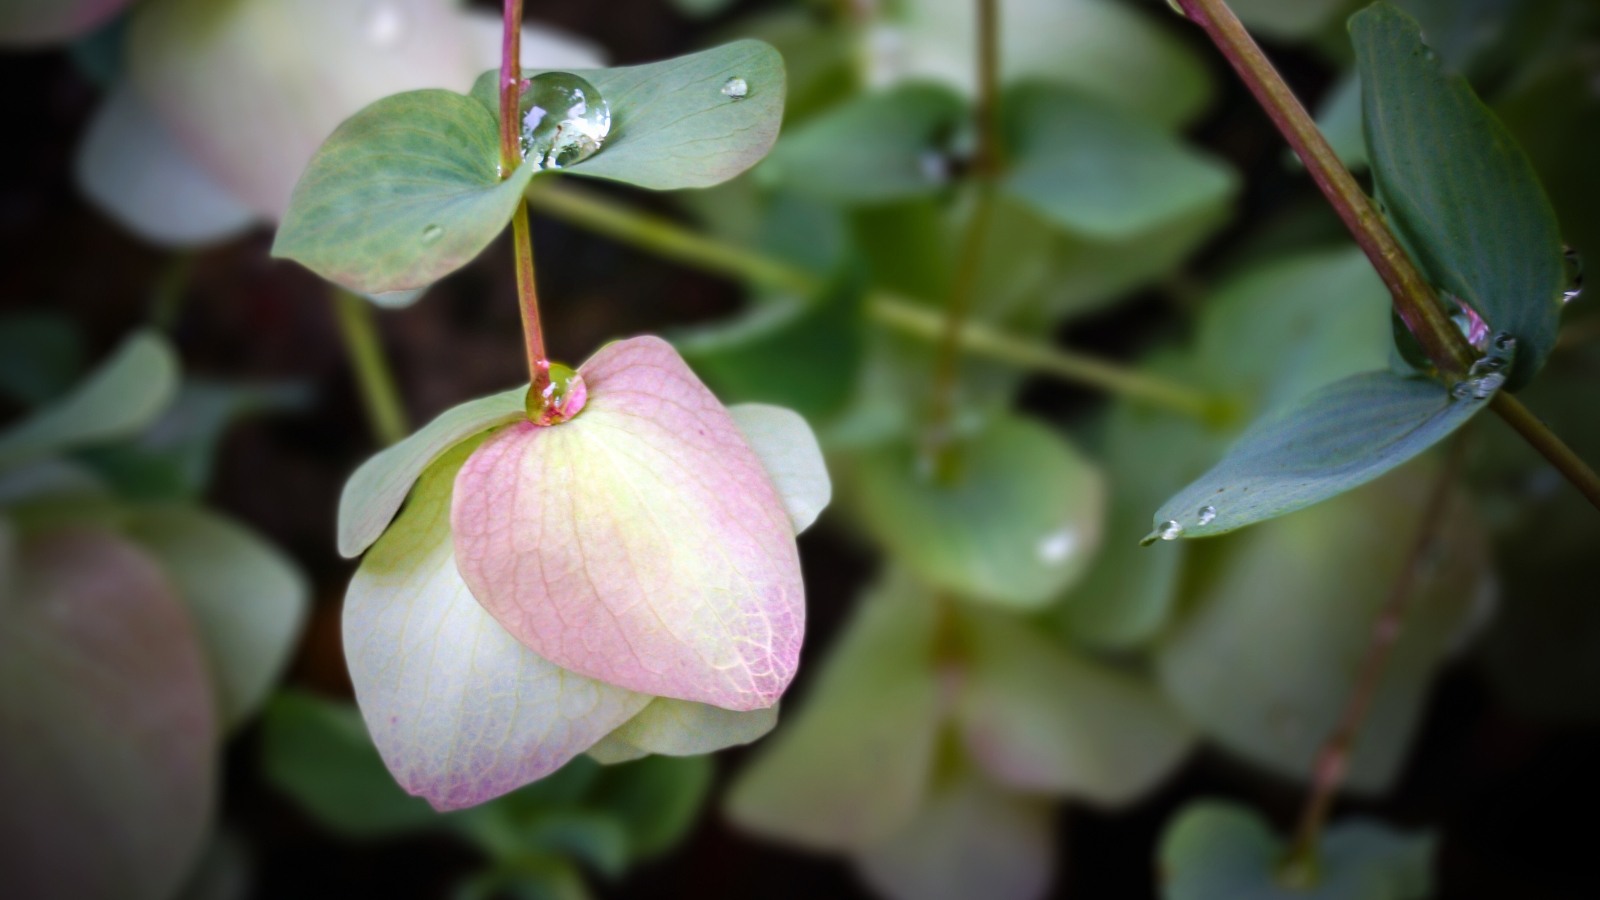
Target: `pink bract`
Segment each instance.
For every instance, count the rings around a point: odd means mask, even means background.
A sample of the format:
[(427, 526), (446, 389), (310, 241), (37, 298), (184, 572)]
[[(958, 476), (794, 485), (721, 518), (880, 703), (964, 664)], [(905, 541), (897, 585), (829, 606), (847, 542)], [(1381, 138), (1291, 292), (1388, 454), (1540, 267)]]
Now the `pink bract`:
[(505, 427), (476, 449), (456, 477), (451, 519), (458, 570), (478, 601), (517, 639), (545, 659), (574, 672), (632, 690), (743, 711), (775, 703), (795, 674), (804, 626), (804, 599), (793, 525), (764, 467), (725, 409), (666, 342), (651, 336), (609, 344), (579, 369), (589, 393), (583, 414), (563, 424), (543, 428), (525, 421)]

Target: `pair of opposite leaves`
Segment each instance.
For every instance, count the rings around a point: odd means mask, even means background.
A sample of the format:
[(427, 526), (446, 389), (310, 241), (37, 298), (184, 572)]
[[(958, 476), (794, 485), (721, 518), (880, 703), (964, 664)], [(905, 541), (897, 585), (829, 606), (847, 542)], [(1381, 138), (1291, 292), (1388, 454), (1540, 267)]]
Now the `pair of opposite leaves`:
[[(348, 483), (341, 503), (340, 550), (353, 556), (371, 547), (348, 591), (344, 624), (346, 653), (359, 702), (384, 760), (405, 788), (444, 810), (473, 805), (542, 777), (584, 750), (609, 763), (652, 753), (691, 754), (755, 739), (775, 724), (775, 704), (796, 670), (804, 623), (804, 598), (795, 539), (829, 501), (831, 488), (815, 438), (799, 415), (773, 406), (723, 407), (664, 340), (643, 336), (606, 345), (578, 370), (589, 392), (582, 411), (562, 424), (542, 426), (527, 421), (522, 388), (459, 406), (363, 466)], [(390, 524), (409, 491), (410, 503)]]

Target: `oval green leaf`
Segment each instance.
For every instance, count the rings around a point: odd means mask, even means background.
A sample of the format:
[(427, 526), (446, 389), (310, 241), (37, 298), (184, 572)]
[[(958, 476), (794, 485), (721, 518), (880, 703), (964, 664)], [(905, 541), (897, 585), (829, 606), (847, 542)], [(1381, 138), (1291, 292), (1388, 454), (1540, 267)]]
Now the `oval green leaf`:
[(472, 260), (506, 227), (534, 170), (525, 163), (503, 180), (499, 176), (498, 119), (473, 99), (444, 90), (421, 90), (386, 97), (349, 118), (323, 143), (297, 183), (272, 249), (273, 256), (296, 260), (327, 279), (360, 293), (375, 294), (422, 289)]
[(1515, 335), (1519, 348), (1507, 388), (1518, 389), (1542, 367), (1556, 340), (1565, 281), (1559, 225), (1552, 207), (1528, 159), (1499, 119), (1482, 103), (1462, 75), (1447, 72), (1433, 51), (1425, 45), (1417, 21), (1388, 3), (1377, 3), (1354, 16), (1350, 23), (1362, 85), (1366, 143), (1380, 199), (1387, 205), (1389, 217), (1435, 285), (1471, 305), (1494, 330)]

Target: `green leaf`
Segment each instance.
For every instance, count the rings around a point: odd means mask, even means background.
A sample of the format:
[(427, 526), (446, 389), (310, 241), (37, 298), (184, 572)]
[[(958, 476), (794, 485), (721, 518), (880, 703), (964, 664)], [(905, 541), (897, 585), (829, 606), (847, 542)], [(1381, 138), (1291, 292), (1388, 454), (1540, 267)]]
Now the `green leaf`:
[(844, 204), (880, 204), (934, 193), (948, 186), (951, 146), (967, 119), (967, 102), (945, 87), (927, 84), (911, 84), (880, 93), (865, 94), (830, 109), (786, 134), (756, 173), (758, 179), (809, 196)]
[(969, 770), (936, 789), (916, 816), (901, 832), (855, 856), (861, 879), (889, 900), (968, 900), (982, 897), (991, 900), (1024, 900), (1045, 896), (1055, 869), (1056, 828), (1052, 805), (1042, 798), (1000, 790)]
[(59, 42), (87, 32), (115, 16), (129, 0), (10, 0), (0, 10), (0, 46), (29, 46)]
[[(1455, 399), (1438, 382), (1404, 378), (1387, 371), (1358, 374), (1323, 387), (1253, 425), (1215, 467), (1168, 500), (1153, 516), (1157, 531), (1187, 538), (1215, 536), (1313, 505), (1364, 484), (1388, 472), (1442, 441), (1488, 404), (1489, 399)], [(1169, 523), (1175, 522), (1181, 530), (1174, 534)]]
[(1181, 763), (1194, 743), (1194, 731), (1151, 683), (1080, 656), (1007, 615), (973, 609), (961, 615), (969, 659), (955, 711), (969, 754), (993, 781), (1013, 789), (1086, 799), (1099, 806), (1119, 807), (1135, 801), (1169, 775)]
[(262, 758), (265, 777), (332, 832), (351, 838), (375, 838), (433, 827), (440, 818), (425, 800), (407, 795), (393, 780), (369, 738), (360, 715), (353, 705), (323, 699), (302, 692), (284, 691), (268, 702), (264, 719)]
[[(1432, 466), (1412, 466), (1334, 500), (1217, 541), (1193, 545), (1188, 614), (1170, 628), (1157, 653), (1157, 671), (1167, 694), (1204, 733), (1228, 750), (1282, 775), (1308, 780), (1318, 751), (1334, 728), (1351, 695), (1379, 613), (1408, 560), (1425, 502), (1437, 474)], [(1386, 789), (1397, 777), (1419, 720), (1433, 674), (1448, 652), (1468, 634), (1489, 589), (1489, 546), (1481, 523), (1463, 497), (1455, 497), (1442, 518), (1437, 540), (1411, 592), (1401, 630), (1348, 765), (1348, 787), (1368, 794)]]
[(72, 321), (59, 313), (14, 313), (0, 320), (0, 390), (15, 401), (30, 406), (41, 404), (64, 393), (81, 374), (84, 364), (81, 338)]
[(862, 285), (857, 277), (836, 280), (815, 298), (786, 297), (759, 303), (733, 321), (702, 327), (676, 337), (674, 345), (713, 391), (726, 403), (754, 401), (790, 408), (813, 420), (822, 420), (844, 407), (856, 385), (863, 357)]
[(323, 277), (360, 293), (374, 294), (423, 288), (472, 260), (506, 227), (534, 171), (526, 162), (504, 180), (500, 178), (497, 118), (470, 98), (444, 90), (420, 90), (394, 95), (375, 102), (344, 122), (320, 147), (296, 186), (273, 246), (272, 255), (298, 261)]
[(677, 844), (696, 822), (711, 786), (713, 767), (709, 758), (704, 756), (674, 757), (654, 756), (624, 765), (609, 767), (602, 772), (590, 795), (590, 803), (615, 815), (622, 821), (630, 839), (630, 854), (635, 861), (657, 857)]
[(195, 622), (212, 672), (223, 726), (234, 729), (253, 714), (283, 670), (295, 645), (308, 607), (309, 583), (293, 562), (259, 536), (238, 523), (198, 508), (171, 506), (138, 510), (125, 526), (126, 533), (151, 553), (162, 565)]
[(1277, 874), (1285, 852), (1285, 844), (1255, 812), (1225, 801), (1198, 801), (1187, 806), (1170, 823), (1161, 839), (1159, 858), (1164, 900), (1423, 900), (1432, 895), (1431, 867), (1436, 842), (1430, 834), (1405, 834), (1368, 819), (1350, 819), (1327, 828), (1320, 845), (1318, 881), (1311, 889), (1288, 888), (1279, 883)]
[(381, 536), (409, 493), (414, 482), (436, 459), (458, 443), (483, 431), (525, 415), (526, 387), (519, 386), (502, 393), (464, 403), (446, 411), (404, 440), (367, 460), (346, 483), (340, 498), (338, 533), (339, 553), (348, 558), (356, 557)]
[(1099, 101), (1056, 88), (1034, 85), (1016, 89), (1006, 99), (1005, 117), (1011, 167), (1001, 184), (1015, 199), (1031, 205), (1056, 225), (1076, 234), (1104, 241), (1125, 240), (1226, 200), (1237, 190), (1237, 180), (1227, 165), (1187, 147), (1152, 124)]
[(1560, 234), (1555, 214), (1528, 160), (1509, 133), (1460, 75), (1448, 73), (1426, 45), (1416, 21), (1387, 3), (1378, 3), (1350, 19), (1362, 84), (1366, 139), (1379, 196), (1414, 256), (1436, 286), (1470, 304), (1496, 332), (1508, 332), (1518, 340), (1518, 352), (1507, 386), (1512, 391), (1527, 383), (1543, 365), (1555, 342), (1565, 281)]
[(75, 447), (131, 436), (143, 429), (167, 406), (178, 386), (178, 361), (167, 340), (155, 332), (141, 331), (126, 339), (113, 356), (92, 372), (68, 394), (0, 434), (0, 466), (15, 465)]
[[(601, 151), (562, 172), (621, 181), (654, 190), (708, 187), (730, 179), (752, 166), (771, 150), (781, 125), (786, 87), (783, 60), (776, 50), (761, 41), (742, 40), (693, 54), (642, 66), (570, 71), (594, 85), (609, 104), (612, 127)], [(480, 75), (471, 93), (498, 119), (497, 70)], [(725, 83), (736, 76), (748, 84), (748, 94), (738, 101), (721, 93)], [(525, 69), (525, 78), (547, 70)]]
[(1231, 0), (1230, 5), (1243, 23), (1253, 31), (1281, 39), (1300, 39), (1312, 36), (1331, 20), (1334, 14), (1347, 5), (1346, 0)]
[(933, 768), (935, 739), (941, 720), (941, 690), (933, 667), (938, 608), (926, 591), (901, 572), (892, 572), (864, 598), (800, 708), (739, 775), (727, 796), (726, 813), (735, 824), (756, 833), (823, 851), (867, 847), (903, 829), (923, 803)]
[(860, 503), (870, 528), (893, 555), (928, 583), (969, 598), (1015, 609), (1037, 609), (1047, 604), (1085, 572), (1100, 542), (1105, 499), (1103, 480), (1097, 468), (1051, 428), (1021, 418), (1005, 416), (961, 447), (963, 470), (956, 484), (943, 485), (920, 473), (916, 449), (909, 443), (893, 444), (866, 455), (860, 467)]

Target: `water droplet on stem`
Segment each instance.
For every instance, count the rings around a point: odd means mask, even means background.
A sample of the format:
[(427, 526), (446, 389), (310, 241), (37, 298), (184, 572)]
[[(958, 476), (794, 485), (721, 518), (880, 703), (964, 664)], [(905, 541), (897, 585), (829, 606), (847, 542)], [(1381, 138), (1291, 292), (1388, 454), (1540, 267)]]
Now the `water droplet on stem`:
[(529, 419), (534, 425), (551, 426), (566, 422), (580, 413), (587, 402), (587, 388), (582, 376), (570, 367), (545, 362), (547, 376), (541, 388), (530, 386), (525, 398), (525, 408)]

